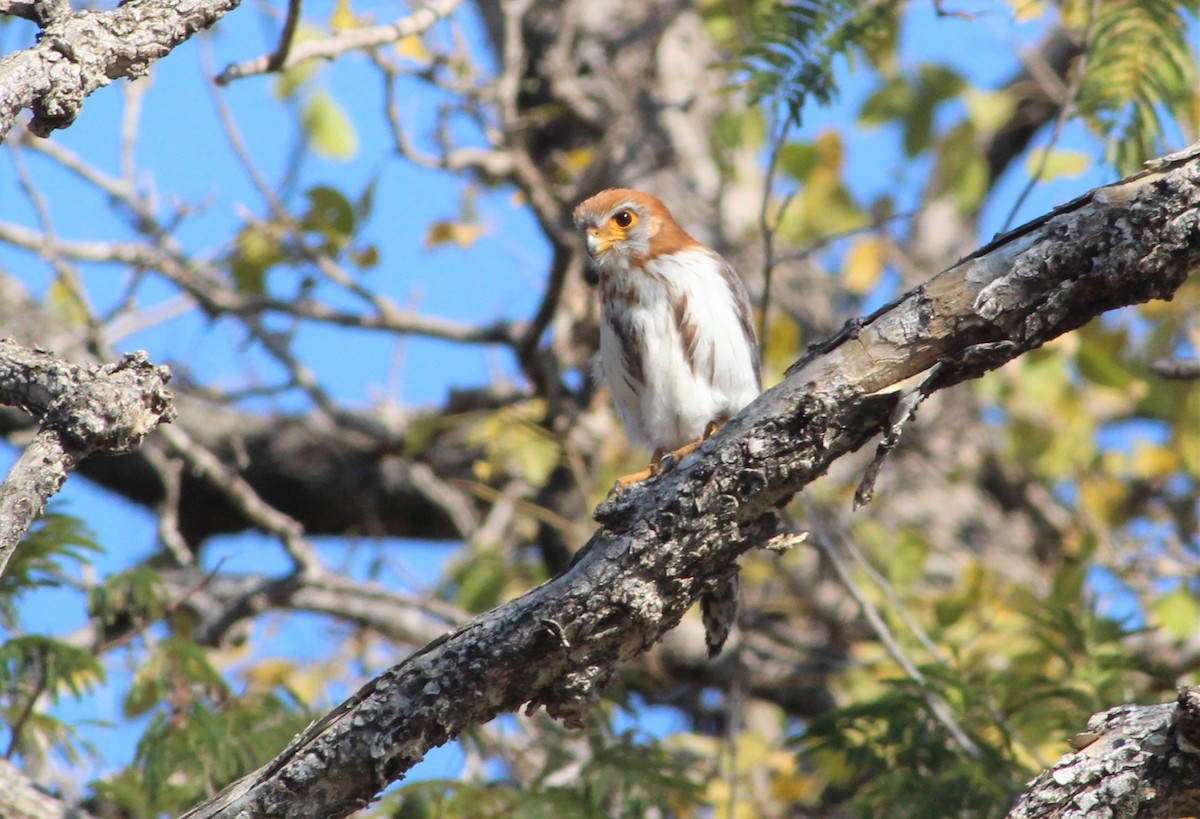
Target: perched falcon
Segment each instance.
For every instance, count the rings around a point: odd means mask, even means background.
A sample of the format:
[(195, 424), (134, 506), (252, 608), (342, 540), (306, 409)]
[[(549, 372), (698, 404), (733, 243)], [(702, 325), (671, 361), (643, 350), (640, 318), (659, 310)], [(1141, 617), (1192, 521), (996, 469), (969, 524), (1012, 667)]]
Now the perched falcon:
[[(601, 297), (601, 370), (628, 436), (655, 449), (650, 469), (619, 479), (619, 489), (658, 473), (663, 455), (671, 452), (679, 459), (756, 397), (761, 390), (758, 349), (749, 299), (740, 277), (719, 254), (696, 241), (678, 225), (661, 201), (646, 193), (625, 189), (606, 189), (583, 202), (574, 211), (575, 224), (584, 234)], [(736, 608), (736, 576), (717, 578), (715, 588), (701, 598), (710, 656), (718, 653), (731, 627)]]

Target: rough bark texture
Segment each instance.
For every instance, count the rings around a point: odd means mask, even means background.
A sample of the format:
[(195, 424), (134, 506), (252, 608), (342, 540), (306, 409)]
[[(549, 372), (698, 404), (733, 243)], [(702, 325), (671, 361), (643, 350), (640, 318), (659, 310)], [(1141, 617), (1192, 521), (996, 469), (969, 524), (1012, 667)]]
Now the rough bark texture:
[(198, 31), (205, 29), (239, 5), (239, 0), (132, 0), (111, 11), (84, 10), (73, 14), (68, 3), (33, 3), (43, 10), (35, 15), (43, 29), (35, 46), (0, 59), (0, 142), (9, 131), (21, 109), (30, 108), (34, 114), (28, 128), (40, 137), (70, 125), (77, 118), (86, 97), (115, 79), (143, 77), (150, 65)]
[(88, 455), (103, 453), (117, 454), (132, 451), (159, 423), (172, 421), (175, 414), (172, 395), (165, 385), (171, 376), (165, 367), (151, 365), (143, 352), (127, 355), (122, 361), (103, 367), (78, 367), (61, 361), (42, 351), (29, 350), (6, 340), (0, 342), (0, 402), (21, 408), (40, 419), (40, 428), (0, 486), (0, 575), (28, 527), (42, 510), (48, 498), (60, 489), (68, 474)]
[(1101, 816), (1116, 819), (1169, 819), (1200, 814), (1200, 686), (1181, 689), (1177, 702), (1154, 706), (1121, 706), (1092, 716), (1085, 731), (1071, 742), (1078, 751), (1066, 755), (1032, 782), (1009, 815), (1010, 819), (1082, 819)]
[(341, 816), (363, 806), (432, 748), (464, 730), (526, 703), (576, 725), (623, 662), (660, 640), (712, 581), (747, 549), (763, 544), (774, 530), (774, 507), (889, 425), (896, 434), (913, 401), (892, 387), (927, 370), (918, 397), (993, 369), (1112, 308), (1170, 296), (1200, 261), (1200, 145), (1119, 183), (1100, 188), (1003, 237), (816, 348), (793, 366), (784, 382), (771, 389), (688, 458), (661, 477), (602, 504), (594, 515), (602, 524), (567, 571), (515, 601), (481, 616), (381, 675), (295, 740), (277, 759), (240, 781), (188, 816)]

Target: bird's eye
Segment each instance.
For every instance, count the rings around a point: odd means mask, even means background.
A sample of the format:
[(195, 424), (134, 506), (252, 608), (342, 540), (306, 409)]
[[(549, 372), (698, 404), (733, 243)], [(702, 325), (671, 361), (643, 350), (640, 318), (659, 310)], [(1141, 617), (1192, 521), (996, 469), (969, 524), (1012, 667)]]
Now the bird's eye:
[(633, 225), (637, 220), (636, 214), (628, 210), (623, 210), (616, 213), (611, 219), (612, 224), (623, 230), (627, 229)]

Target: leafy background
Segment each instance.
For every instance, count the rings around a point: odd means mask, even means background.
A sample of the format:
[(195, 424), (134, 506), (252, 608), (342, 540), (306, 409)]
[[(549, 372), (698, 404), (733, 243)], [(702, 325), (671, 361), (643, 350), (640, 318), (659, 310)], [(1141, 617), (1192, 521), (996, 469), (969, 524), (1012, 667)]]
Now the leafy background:
[[(770, 636), (769, 650), (748, 639), (694, 679), (655, 681), (653, 663), (631, 669), (593, 716), (586, 731), (568, 732), (542, 716), (504, 718), (434, 754), (371, 815), (397, 816), (1001, 816), (1024, 782), (1063, 752), (1090, 713), (1125, 702), (1168, 699), (1175, 685), (1193, 679), (1199, 653), (1197, 477), (1200, 474), (1200, 390), (1158, 375), (1155, 361), (1197, 353), (1197, 280), (1171, 301), (1113, 313), (922, 410), (903, 469), (886, 466), (878, 497), (864, 512), (849, 512), (858, 473), (852, 463), (808, 490), (795, 509), (817, 540), (847, 555), (856, 588), (898, 640), (902, 655), (885, 649), (851, 602), (815, 582), (831, 568), (811, 546), (743, 560), (744, 630)], [(710, 163), (725, 180), (766, 177), (768, 194), (723, 237), (756, 295), (770, 294), (765, 333), (766, 383), (773, 383), (807, 343), (938, 270), (930, 246), (951, 260), (993, 234), (1197, 138), (1196, 3), (1099, 2), (697, 4), (727, 95), (713, 127)], [(81, 120), (55, 136), (49, 150), (11, 138), (0, 172), (2, 225), (45, 229), (47, 208), (58, 237), (135, 240), (139, 215), (78, 171), (81, 164), (149, 191), (185, 254), (220, 270), (237, 293), (349, 311), (365, 293), (472, 326), (534, 313), (555, 254), (525, 192), (510, 182), (428, 167), (443, 145), (488, 147), (499, 118), (471, 94), (504, 72), (475, 7), (460, 7), (452, 25), (399, 41), (386, 51), (402, 67), (390, 101), (413, 142), (396, 146), (371, 54), (306, 65), (215, 90), (203, 79), (225, 64), (273, 48), (277, 21), (269, 8), (245, 9), (164, 60), (149, 79), (89, 99)], [(162, 570), (170, 564), (154, 513), (73, 478), (0, 581), (0, 712), (9, 756), (35, 777), (81, 795), (101, 815), (146, 816), (178, 812), (269, 757), (306, 723), (413, 648), (350, 619), (280, 607), (250, 618), (217, 646), (199, 640), (193, 604), (211, 588), (167, 588)], [(505, 349), (303, 320), (285, 313), (248, 318), (180, 300), (180, 288), (118, 265), (46, 261), (0, 232), (0, 273), (24, 283), (46, 313), (83, 336), (100, 331), (120, 349), (144, 348), (173, 366), (182, 390), (214, 393), (243, 412), (328, 414), (368, 407), (404, 419), (404, 446), (421, 452), (450, 429), (472, 455), (470, 493), (489, 509), (504, 509), (512, 487), (546, 487), (574, 456), (563, 431), (542, 424), (550, 408), (544, 394), (458, 413), (447, 409), (454, 392), (483, 385), (525, 391), (528, 375)], [(576, 546), (588, 528), (586, 509), (572, 519), (518, 490), (500, 534), (484, 526), (464, 541), (322, 536), (314, 544), (325, 566), (408, 596), (444, 624), (485, 610), (540, 583), (552, 570), (533, 543), (547, 524)], [(1064, 76), (1035, 83), (1059, 112), (997, 179), (984, 147), (1031, 102), (1027, 89), (1005, 85), (1059, 24), (1071, 31), (1086, 55)], [(594, 505), (613, 478), (644, 456), (625, 449), (603, 397), (590, 394), (585, 365), (563, 367), (586, 410), (576, 422), (602, 429), (585, 469), (572, 471)], [(193, 557), (209, 577), (290, 570), (279, 541), (259, 532), (207, 538)], [(922, 514), (968, 504), (972, 485), (1025, 513), (1012, 533), (940, 526)], [(307, 4), (299, 37), (318, 38), (388, 18), (397, 10), (382, 3)], [(760, 695), (749, 681), (752, 664), (793, 662), (821, 679), (793, 681), (800, 704)], [(595, 167), (603, 150), (580, 136), (576, 147), (554, 157), (560, 191)], [(0, 47), (20, 48), (30, 37), (22, 23), (0, 22)], [(966, 742), (951, 738), (930, 702), (944, 702)], [(797, 612), (826, 624), (819, 641), (797, 629)], [(350, 278), (339, 285), (314, 260), (330, 259)], [(236, 121), (237, 146), (220, 124), (223, 109)], [(553, 124), (561, 112), (530, 108)]]

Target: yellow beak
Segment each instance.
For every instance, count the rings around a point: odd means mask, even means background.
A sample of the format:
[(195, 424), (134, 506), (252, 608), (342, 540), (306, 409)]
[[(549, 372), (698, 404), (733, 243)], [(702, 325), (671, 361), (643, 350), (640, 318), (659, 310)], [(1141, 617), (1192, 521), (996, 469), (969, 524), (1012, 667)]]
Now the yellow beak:
[(599, 228), (588, 228), (586, 236), (586, 243), (589, 254), (594, 257), (607, 251), (613, 244), (615, 239)]

